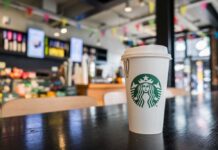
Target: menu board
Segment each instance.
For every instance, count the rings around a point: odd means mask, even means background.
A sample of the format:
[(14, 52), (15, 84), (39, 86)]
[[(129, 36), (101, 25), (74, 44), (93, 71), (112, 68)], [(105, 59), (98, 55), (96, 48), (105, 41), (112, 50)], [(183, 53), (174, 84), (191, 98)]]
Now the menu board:
[(69, 43), (64, 41), (59, 40), (46, 37), (45, 40), (45, 55), (50, 57), (59, 58), (63, 58), (67, 57), (67, 56), (69, 52)]
[(83, 45), (83, 41), (80, 39), (73, 37), (71, 38), (70, 53), (70, 60), (74, 62), (80, 62), (82, 61)]
[(45, 33), (43, 31), (36, 29), (30, 28), (28, 31), (28, 48), (27, 55), (28, 57), (39, 58), (44, 58), (44, 39)]
[(21, 54), (26, 52), (26, 34), (21, 32), (5, 29), (2, 29), (4, 30), (1, 30), (1, 38), (0, 36), (1, 42), (1, 51), (17, 53), (21, 53)]

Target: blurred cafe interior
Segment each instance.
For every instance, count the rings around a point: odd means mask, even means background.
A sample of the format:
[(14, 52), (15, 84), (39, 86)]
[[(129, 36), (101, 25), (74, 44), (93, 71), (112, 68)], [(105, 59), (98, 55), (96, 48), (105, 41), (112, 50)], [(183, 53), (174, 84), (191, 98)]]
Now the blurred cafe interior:
[[(166, 104), (163, 136), (158, 138), (160, 144), (151, 144), (157, 147), (163, 145), (160, 149), (214, 149), (218, 149), (217, 140), (217, 115), (218, 66), (218, 0), (213, 0), (0, 0), (0, 129), (0, 149), (93, 149), (125, 149), (137, 146), (134, 141), (140, 142), (141, 138), (127, 135), (127, 101), (124, 69), (121, 57), (125, 50), (132, 47), (156, 44), (166, 46), (172, 57), (169, 69), (167, 90), (165, 94), (166, 98)], [(144, 141), (138, 145), (148, 146)], [(150, 144), (156, 140), (148, 140)]]
[[(180, 89), (179, 93), (197, 94), (216, 90), (218, 86), (217, 59), (218, 54), (217, 49), (218, 32), (215, 30), (218, 26), (218, 2), (215, 0), (176, 0), (174, 6), (170, 19), (166, 21), (162, 18), (157, 16), (158, 10), (167, 9), (167, 7), (158, 9), (156, 5), (156, 1), (150, 0), (95, 0), (85, 1), (75, 0), (71, 1), (67, 0), (2, 0), (0, 3), (0, 57), (0, 100), (4, 117), (4, 111), (17, 115), (22, 112), (16, 112), (16, 107), (21, 106), (32, 107), (31, 101), (42, 100), (52, 107), (47, 110), (36, 110), (36, 112), (47, 111), (53, 110), (52, 103), (58, 99), (64, 101), (76, 96), (87, 96), (93, 98), (97, 106), (103, 106), (109, 104), (126, 102), (125, 89), (125, 82), (123, 70), (123, 65), (121, 61), (121, 56), (125, 48), (158, 43), (158, 38), (164, 38), (160, 33), (164, 30), (171, 32), (169, 40), (173, 41), (170, 50), (173, 58), (169, 75), (169, 85), (168, 95), (171, 96), (177, 93), (172, 89)], [(78, 100), (77, 108), (84, 108), (82, 101)], [(64, 105), (59, 108), (54, 108), (54, 110), (65, 110)], [(7, 103), (11, 105), (16, 104), (7, 108)], [(26, 113), (31, 115), (35, 111)]]

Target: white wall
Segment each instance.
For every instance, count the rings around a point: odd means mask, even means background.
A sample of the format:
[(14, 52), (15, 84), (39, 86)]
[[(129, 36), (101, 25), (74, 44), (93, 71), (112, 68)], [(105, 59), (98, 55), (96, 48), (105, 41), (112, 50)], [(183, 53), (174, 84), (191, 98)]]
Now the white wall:
[[(22, 11), (11, 8), (6, 8), (0, 5), (0, 19), (1, 19), (0, 23), (0, 27), (12, 29), (20, 31), (24, 31), (26, 32), (29, 27), (32, 27), (41, 29), (45, 31), (46, 35), (53, 37), (53, 34), (57, 29), (52, 28), (48, 25), (43, 22), (43, 18), (42, 17), (34, 16), (29, 17), (23, 12)], [(110, 31), (107, 31), (105, 35), (105, 36), (100, 38), (101, 44), (101, 46), (107, 49), (108, 49), (108, 62), (102, 66), (100, 67), (104, 70), (103, 75), (105, 76), (109, 75), (113, 75), (115, 70), (117, 69), (120, 64), (120, 58), (125, 48), (123, 44), (117, 39), (119, 38), (115, 38), (111, 35)], [(60, 39), (67, 40), (68, 40), (73, 36), (83, 39), (85, 44), (94, 45), (96, 45), (97, 41), (98, 37), (99, 38), (97, 34), (95, 34), (90, 37), (90, 31), (84, 30), (79, 30), (74, 27), (69, 27), (68, 29), (68, 33), (60, 36)], [(2, 24), (2, 18), (3, 16), (7, 16), (11, 18), (11, 24), (6, 26)]]

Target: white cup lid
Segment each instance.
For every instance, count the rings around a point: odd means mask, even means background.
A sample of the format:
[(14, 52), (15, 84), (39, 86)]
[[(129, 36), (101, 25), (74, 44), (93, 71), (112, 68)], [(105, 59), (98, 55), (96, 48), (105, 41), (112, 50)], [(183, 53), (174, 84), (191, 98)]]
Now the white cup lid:
[(147, 57), (145, 56), (152, 57), (162, 57), (166, 58), (171, 59), (171, 55), (168, 52), (167, 47), (160, 45), (145, 45), (147, 46), (142, 46), (131, 48), (126, 49), (123, 55), (122, 54), (122, 59), (134, 57)]

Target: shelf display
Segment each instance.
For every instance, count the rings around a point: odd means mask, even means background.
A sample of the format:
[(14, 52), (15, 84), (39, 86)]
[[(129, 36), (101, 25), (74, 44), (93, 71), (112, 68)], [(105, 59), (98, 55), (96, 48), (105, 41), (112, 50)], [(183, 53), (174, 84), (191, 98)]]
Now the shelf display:
[(12, 30), (2, 29), (1, 32), (1, 44), (2, 42), (0, 49), (1, 47), (1, 51), (10, 53), (11, 51), (11, 53), (24, 54), (26, 53), (26, 47), (27, 49), (26, 42), (26, 34), (21, 32), (14, 31)]
[(20, 98), (28, 98), (49, 97), (55, 97), (66, 96), (66, 92), (65, 87), (55, 73), (51, 76), (43, 77), (37, 76), (37, 72), (31, 72), (25, 71), (22, 69), (14, 67), (15, 68), (9, 68), (5, 67), (0, 69), (0, 104), (8, 101)]
[(64, 41), (59, 40), (46, 37), (45, 40), (45, 56), (57, 58), (64, 58), (68, 57), (69, 53), (69, 43)]

